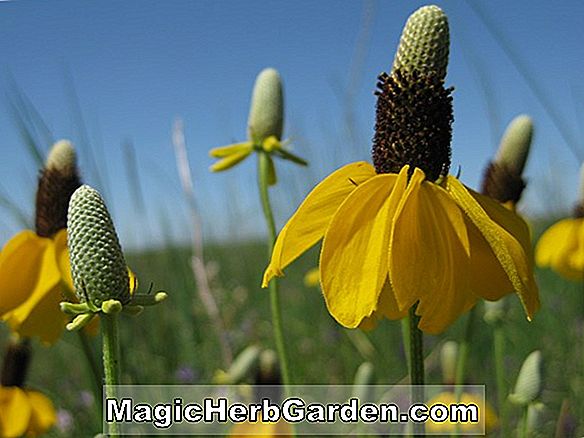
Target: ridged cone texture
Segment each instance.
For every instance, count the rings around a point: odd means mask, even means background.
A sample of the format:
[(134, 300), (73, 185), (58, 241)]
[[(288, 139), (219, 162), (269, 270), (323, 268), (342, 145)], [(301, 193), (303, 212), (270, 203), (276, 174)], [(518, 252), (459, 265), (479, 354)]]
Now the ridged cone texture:
[(119, 300), (123, 305), (130, 301), (129, 281), (127, 267), (113, 223), (102, 197), (96, 190), (84, 184), (77, 189), (71, 197), (68, 213), (68, 244), (70, 256), (72, 275), (77, 295), (81, 301), (89, 300), (99, 306), (103, 301), (111, 299)]
[(248, 138), (257, 144), (261, 144), (264, 140), (271, 136), (275, 136), (279, 141), (282, 137), (284, 114), (284, 103), (282, 82), (279, 74), (274, 68), (266, 68), (257, 76), (253, 91), (248, 122)]
[(417, 71), (421, 77), (436, 76), (443, 81), (446, 77), (449, 52), (449, 28), (447, 16), (438, 6), (430, 5), (416, 10), (408, 19), (402, 33), (398, 49), (393, 63), (392, 72), (398, 70), (411, 73)]

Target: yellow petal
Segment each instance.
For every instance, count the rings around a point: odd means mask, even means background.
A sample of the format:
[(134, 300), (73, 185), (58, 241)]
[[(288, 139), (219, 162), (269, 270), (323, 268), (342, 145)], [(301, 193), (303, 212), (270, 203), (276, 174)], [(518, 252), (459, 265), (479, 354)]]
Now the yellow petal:
[(62, 229), (55, 234), (53, 238), (57, 262), (60, 271), (63, 284), (68, 290), (66, 292), (69, 298), (74, 298), (75, 291), (71, 274), (71, 270), (69, 257), (69, 253), (67, 245), (67, 233), (66, 229)]
[(0, 254), (0, 315), (16, 307), (26, 300), (32, 293), (39, 279), (41, 267), (41, 262), (49, 245), (52, 247), (50, 239), (40, 237), (30, 230), (26, 230), (17, 234), (5, 245)]
[(249, 151), (250, 153), (253, 146), (251, 142), (242, 142), (214, 148), (209, 151), (209, 156), (215, 158), (224, 158), (231, 155), (236, 153), (240, 153), (244, 151)]
[(386, 279), (385, 283), (380, 293), (376, 309), (370, 316), (363, 319), (358, 327), (363, 330), (367, 331), (375, 328), (379, 320), (385, 317), (391, 320), (397, 320), (406, 317), (409, 309), (400, 310), (392, 287), (389, 279)]
[(211, 167), (210, 165), (210, 170), (214, 172), (223, 171), (228, 169), (236, 165), (245, 159), (251, 153), (251, 149), (247, 150), (248, 149), (236, 152), (221, 159), (215, 163)]
[(558, 222), (545, 231), (539, 240), (536, 247), (536, 263), (542, 267), (550, 267), (562, 275), (569, 279), (578, 280), (582, 278), (582, 271), (573, 269), (569, 261), (570, 255), (575, 253), (578, 249), (578, 244), (580, 229), (581, 219), (568, 218)]
[(51, 400), (39, 392), (27, 390), (26, 393), (30, 401), (32, 412), (30, 423), (27, 433), (29, 435), (35, 436), (42, 435), (56, 423), (56, 412)]
[(324, 237), (320, 259), (321, 285), (329, 313), (342, 325), (349, 328), (356, 328), (365, 317), (369, 317), (377, 308), (378, 298), (387, 276), (387, 250), (389, 242), (389, 223), (404, 189), (407, 178), (407, 168), (398, 175), (392, 174), (378, 175), (359, 185), (345, 200), (334, 215)]
[(0, 386), (0, 437), (20, 437), (26, 433), (32, 413), (32, 409), (28, 398), (23, 390), (17, 387), (4, 387)]
[(392, 226), (389, 256), (389, 277), (401, 310), (406, 310), (418, 301), (417, 312), (421, 317), (419, 326), (423, 331), (434, 334), (442, 331), (447, 327), (465, 310), (476, 301), (476, 296), (470, 291), (468, 270), (469, 260), (469, 243), (463, 216), (459, 209), (442, 188), (424, 180), (425, 176), (421, 170), (415, 169), (404, 196), (396, 213)]
[(61, 292), (62, 288), (61, 279), (61, 273), (57, 263), (55, 248), (50, 239), (46, 247), (40, 265), (40, 273), (36, 285), (28, 298), (24, 302), (4, 316), (11, 329), (23, 336), (29, 337), (36, 336), (40, 337), (43, 342), (50, 343), (55, 342), (61, 333), (66, 323), (66, 317), (61, 311), (59, 305), (62, 298)]
[(263, 280), (262, 287), (266, 287), (273, 276), (282, 276), (284, 268), (315, 244), (322, 238), (335, 212), (346, 198), (358, 186), (367, 180), (375, 176), (375, 170), (371, 165), (365, 162), (357, 162), (344, 166), (327, 177), (312, 190), (281, 231), (275, 244), (270, 263), (265, 272)]
[(447, 182), (447, 190), (488, 243), (519, 297), (529, 320), (539, 307), (539, 297), (533, 274), (533, 266), (532, 253), (528, 226), (521, 217), (489, 198), (464, 187), (456, 178), (449, 176)]
[(320, 276), (319, 269), (320, 268), (316, 267), (311, 269), (305, 274), (304, 279), (304, 285), (307, 287), (316, 287), (320, 285)]

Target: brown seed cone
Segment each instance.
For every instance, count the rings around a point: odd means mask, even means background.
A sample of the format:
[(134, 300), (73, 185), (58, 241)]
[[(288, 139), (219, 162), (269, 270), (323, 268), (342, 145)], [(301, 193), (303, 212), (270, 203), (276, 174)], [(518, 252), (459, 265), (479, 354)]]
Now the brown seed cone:
[(7, 348), (5, 353), (0, 376), (0, 385), (6, 387), (14, 386), (21, 387), (24, 385), (28, 368), (30, 361), (31, 351), (30, 342), (25, 340), (26, 341), (18, 341), (10, 343)]
[(447, 174), (450, 166), (453, 113), (451, 92), (453, 88), (444, 88), (444, 81), (436, 75), (422, 77), (414, 71), (412, 73), (394, 69), (391, 76), (385, 73), (380, 74), (378, 83), (375, 132), (372, 152), (373, 162), (377, 173), (398, 173), (404, 165), (409, 164), (412, 168), (417, 167), (424, 171), (428, 180), (435, 181), (441, 176)]
[(502, 203), (509, 202), (517, 203), (520, 199), (526, 184), (523, 178), (509, 167), (503, 163), (498, 163), (492, 160), (487, 167), (484, 173), (482, 182), (481, 193), (490, 197)]

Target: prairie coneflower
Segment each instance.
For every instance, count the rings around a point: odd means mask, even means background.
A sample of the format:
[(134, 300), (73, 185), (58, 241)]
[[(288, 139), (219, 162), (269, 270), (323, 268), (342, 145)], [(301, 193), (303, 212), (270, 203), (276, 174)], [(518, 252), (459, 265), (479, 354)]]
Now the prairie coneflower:
[(41, 436), (56, 423), (56, 413), (52, 402), (40, 392), (23, 387), (30, 355), (30, 348), (28, 344), (16, 342), (9, 345), (4, 356), (2, 370), (0, 374), (0, 437)]
[(562, 276), (570, 280), (581, 281), (584, 277), (584, 164), (580, 171), (580, 199), (574, 210), (572, 217), (563, 219), (559, 221), (546, 230), (540, 238), (536, 247), (536, 261), (539, 266), (544, 267), (549, 267)]
[(497, 202), (466, 187), (456, 177), (449, 175), (452, 113), (451, 89), (444, 89), (449, 42), (448, 19), (439, 7), (428, 6), (415, 11), (406, 24), (391, 73), (379, 76), (377, 112), (373, 150), (373, 165), (363, 162), (349, 164), (334, 172), (313, 189), (279, 234), (270, 263), (264, 274), (263, 287), (274, 277), (283, 275), (283, 269), (323, 238), (319, 265), (322, 290), (330, 314), (342, 325), (351, 328), (373, 325), (380, 318), (400, 319), (417, 303), (416, 314), (420, 316), (419, 329), (429, 333), (440, 333), (480, 298), (496, 300), (513, 291), (517, 293), (530, 320), (539, 305), (537, 288), (535, 283), (528, 227), (520, 217)]
[(35, 231), (25, 230), (18, 233), (5, 245), (0, 254), (0, 317), (7, 322), (13, 331), (24, 337), (38, 336), (44, 343), (53, 343), (58, 339), (68, 321), (59, 308), (59, 302), (63, 299), (63, 295), (73, 297), (73, 286), (70, 273), (66, 240), (66, 224), (67, 208), (70, 196), (81, 184), (77, 170), (75, 152), (69, 141), (59, 141), (52, 148), (47, 158), (45, 166), (40, 175), (36, 197), (36, 208)]

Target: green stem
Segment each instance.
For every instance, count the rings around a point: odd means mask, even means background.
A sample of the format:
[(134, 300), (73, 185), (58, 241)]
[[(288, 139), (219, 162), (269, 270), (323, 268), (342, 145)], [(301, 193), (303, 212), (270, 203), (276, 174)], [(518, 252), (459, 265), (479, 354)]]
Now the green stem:
[(466, 376), (466, 368), (469, 352), (470, 343), (473, 336), (475, 323), (477, 316), (477, 306), (474, 306), (469, 312), (467, 320), (463, 339), (459, 346), (457, 358), (455, 381), (456, 386), (455, 391), (457, 401), (459, 401), (461, 396)]
[(91, 345), (88, 337), (84, 330), (79, 330), (78, 332), (81, 345), (87, 364), (91, 374), (90, 381), (91, 379), (97, 406), (102, 409), (103, 398), (102, 387), (102, 374), (97, 362)]
[[(280, 300), (277, 279), (272, 279), (269, 285), (269, 289), (272, 319), (272, 323), (276, 345), (284, 387), (284, 392), (287, 397), (291, 396), (289, 386), (291, 383), (288, 360), (284, 338), (282, 324)], [(269, 234), (268, 239), (268, 245), (269, 257), (271, 257), (276, 237), (276, 229), (268, 191), (269, 167), (269, 154), (262, 150), (258, 152), (259, 161), (258, 164), (258, 182), (262, 207), (267, 224)]]
[(528, 438), (529, 435), (528, 420), (529, 405), (525, 405), (521, 425), (521, 429), (520, 436), (523, 438)]
[[(423, 344), (423, 335), (420, 329), (418, 328), (419, 318), (415, 313), (416, 305), (409, 309), (409, 317), (410, 339), (409, 343), (410, 357), (409, 365), (410, 369), (410, 384), (414, 385), (412, 389), (412, 403), (424, 403), (424, 367)], [(421, 438), (425, 435), (423, 423), (417, 423), (413, 425), (414, 435)]]
[(507, 391), (505, 379), (504, 354), (505, 348), (505, 339), (503, 327), (500, 322), (495, 325), (493, 332), (493, 338), (495, 362), (495, 368), (497, 392), (497, 400), (499, 408), (499, 415), (501, 436), (505, 437), (508, 436), (507, 423)]
[[(103, 349), (103, 362), (105, 382), (105, 394), (106, 398), (116, 398), (116, 392), (115, 385), (119, 385), (120, 378), (119, 357), (120, 357), (118, 331), (118, 316), (114, 314), (101, 314)], [(117, 437), (119, 434), (119, 429), (117, 424), (114, 422), (109, 424), (109, 437)]]

